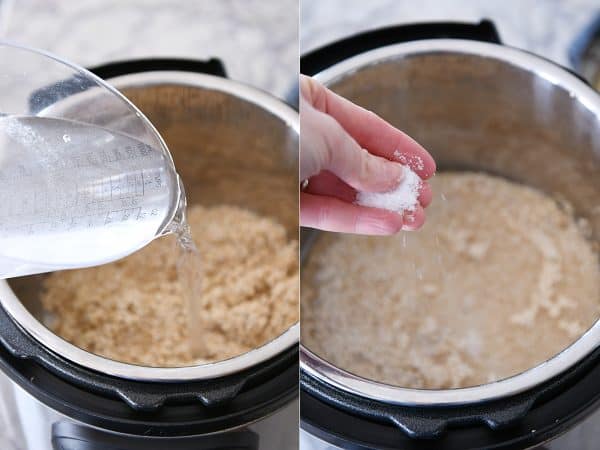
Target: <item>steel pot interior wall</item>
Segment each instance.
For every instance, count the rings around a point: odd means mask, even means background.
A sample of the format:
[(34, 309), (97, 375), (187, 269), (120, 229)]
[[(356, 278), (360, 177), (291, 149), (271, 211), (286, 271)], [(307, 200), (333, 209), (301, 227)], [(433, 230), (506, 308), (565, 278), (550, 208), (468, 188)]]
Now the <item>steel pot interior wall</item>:
[(568, 200), (575, 208), (576, 214), (589, 220), (596, 238), (600, 237), (600, 121), (597, 110), (588, 109), (587, 99), (579, 98), (558, 80), (546, 73), (481, 54), (457, 50), (453, 51), (423, 51), (397, 57), (389, 57), (336, 77), (326, 72), (322, 78), (329, 78), (328, 85), (339, 94), (378, 114), (422, 143), (435, 157), (439, 170), (462, 169), (486, 171), (535, 187)]
[(298, 134), (280, 118), (260, 105), (219, 90), (194, 86), (160, 84), (160, 85), (124, 88), (123, 92), (153, 123), (169, 147), (177, 169), (183, 180), (189, 204), (215, 205), (226, 204), (241, 206), (277, 219), (287, 228), (290, 237), (296, 238), (298, 227), (298, 190), (297, 156)]

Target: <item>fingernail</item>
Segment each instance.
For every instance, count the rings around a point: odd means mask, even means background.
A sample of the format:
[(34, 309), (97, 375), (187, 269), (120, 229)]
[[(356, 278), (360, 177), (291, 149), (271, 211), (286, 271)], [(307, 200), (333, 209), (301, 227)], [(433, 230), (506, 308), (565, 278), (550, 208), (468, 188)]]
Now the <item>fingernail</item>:
[(389, 188), (391, 189), (395, 188), (400, 185), (405, 175), (405, 171), (404, 167), (400, 164), (392, 162), (386, 162), (385, 165), (386, 175), (386, 179), (389, 180), (390, 184)]
[(365, 191), (372, 192), (385, 192), (390, 191), (398, 187), (405, 175), (404, 168), (401, 164), (377, 156), (369, 155), (366, 159), (366, 163), (362, 167), (362, 172), (360, 176), (362, 183), (366, 188)]

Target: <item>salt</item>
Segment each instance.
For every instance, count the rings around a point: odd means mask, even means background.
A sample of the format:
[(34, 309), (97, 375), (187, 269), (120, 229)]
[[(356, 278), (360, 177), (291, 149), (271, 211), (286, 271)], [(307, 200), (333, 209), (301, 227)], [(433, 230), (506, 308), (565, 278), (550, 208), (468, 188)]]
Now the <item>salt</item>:
[(418, 155), (408, 155), (402, 154), (399, 150), (395, 150), (393, 155), (398, 161), (404, 165), (407, 165), (421, 171), (424, 170), (424, 162), (422, 158)]
[(421, 185), (421, 180), (419, 176), (407, 166), (404, 166), (404, 177), (399, 186), (391, 191), (381, 193), (365, 192), (358, 192), (356, 200), (356, 204), (363, 206), (371, 207), (388, 210), (400, 213), (407, 211), (414, 212), (418, 204), (419, 189)]

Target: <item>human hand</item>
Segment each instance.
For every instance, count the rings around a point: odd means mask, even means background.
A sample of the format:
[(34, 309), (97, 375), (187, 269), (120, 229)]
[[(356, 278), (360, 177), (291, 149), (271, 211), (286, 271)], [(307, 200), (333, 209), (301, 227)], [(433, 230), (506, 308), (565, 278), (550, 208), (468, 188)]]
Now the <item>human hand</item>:
[[(419, 228), (425, 221), (424, 209), (431, 201), (432, 193), (426, 180), (435, 173), (436, 167), (434, 160), (425, 149), (409, 137), (376, 115), (337, 95), (309, 77), (300, 76), (300, 114), (301, 118), (300, 179), (304, 181), (300, 199), (300, 222), (302, 226), (348, 233), (383, 235), (393, 234), (402, 229), (411, 230)], [(408, 166), (421, 177), (417, 207), (412, 211), (406, 211), (402, 214), (387, 210), (367, 207), (355, 204), (357, 192), (386, 192), (395, 188), (401, 183), (404, 173), (403, 164)]]

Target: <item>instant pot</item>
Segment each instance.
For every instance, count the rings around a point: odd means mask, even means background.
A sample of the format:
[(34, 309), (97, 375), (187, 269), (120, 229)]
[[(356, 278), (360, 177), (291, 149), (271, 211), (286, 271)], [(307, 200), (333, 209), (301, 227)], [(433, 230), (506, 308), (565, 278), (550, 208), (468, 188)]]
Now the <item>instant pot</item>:
[[(356, 35), (311, 52), (301, 59), (301, 71), (316, 78), (339, 94), (372, 111), (408, 133), (432, 153), (439, 170), (478, 170), (505, 177), (570, 201), (577, 217), (588, 220), (593, 239), (600, 239), (600, 96), (576, 74), (534, 54), (502, 45), (494, 25), (487, 20), (477, 24), (443, 23), (391, 27)], [(356, 449), (513, 449), (534, 448), (570, 430), (598, 407), (600, 398), (600, 326), (598, 322), (568, 348), (547, 361), (521, 374), (489, 384), (461, 389), (425, 390), (402, 388), (364, 379), (334, 366), (301, 344), (300, 352), (301, 382), (301, 449), (306, 450), (343, 448)], [(317, 232), (303, 229), (301, 237), (302, 260), (308, 257)]]
[[(44, 275), (0, 281), (0, 367), (10, 380), (3, 376), (1, 413), (9, 440), (1, 448), (8, 450), (78, 450), (251, 449), (272, 450), (298, 447), (298, 354), (299, 324), (294, 325), (273, 340), (250, 352), (221, 362), (180, 368), (143, 367), (110, 360), (85, 351), (63, 340), (43, 325), (44, 315), (39, 300)], [(297, 112), (282, 102), (261, 91), (228, 79), (220, 61), (140, 60), (105, 65), (92, 70), (128, 97), (151, 121), (165, 139), (186, 188), (188, 202), (206, 205), (225, 203), (242, 206), (276, 218), (285, 225), (291, 238), (296, 238), (298, 229), (297, 160), (299, 121)], [(77, 117), (85, 117), (85, 108), (102, 108), (97, 104), (78, 104), (67, 96), (55, 97), (52, 89), (42, 89), (31, 98), (32, 114), (41, 108), (77, 109)], [(81, 92), (81, 80), (64, 80), (62, 93), (71, 82)]]

